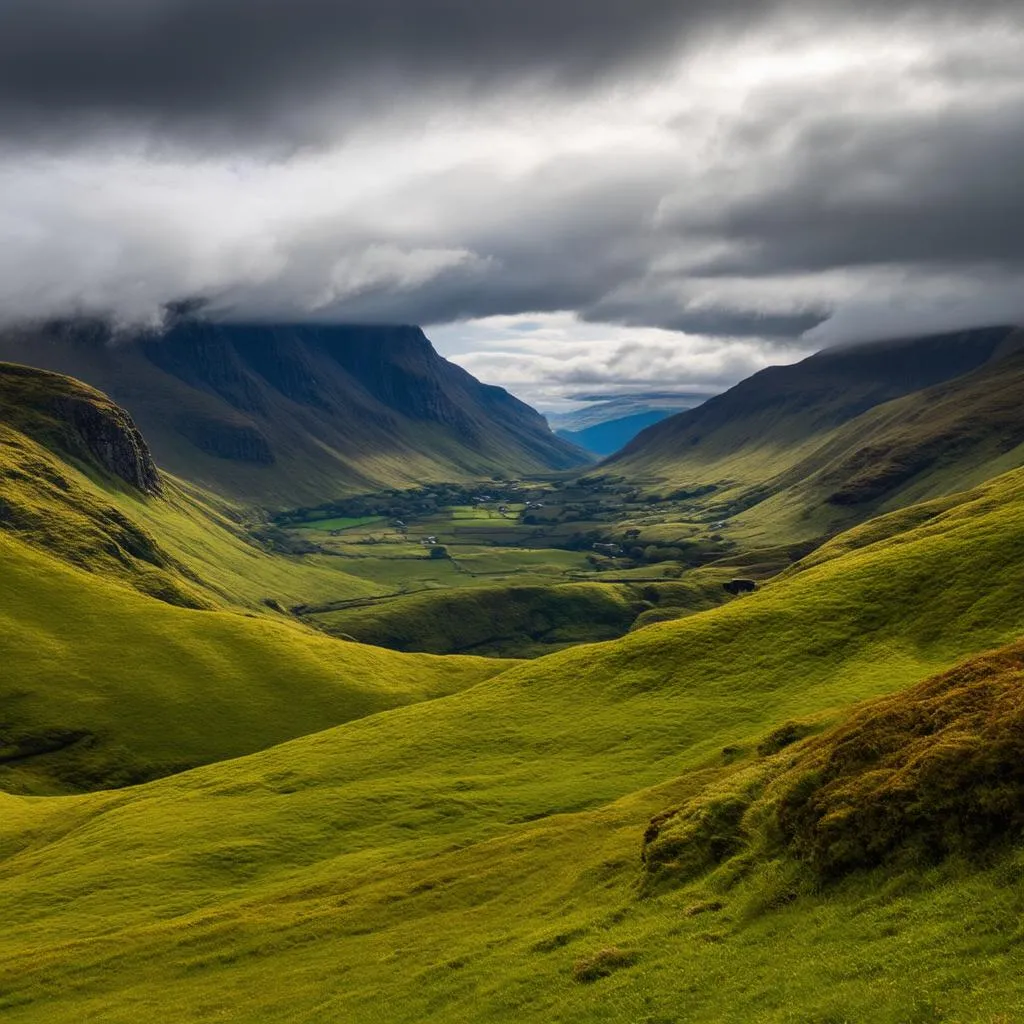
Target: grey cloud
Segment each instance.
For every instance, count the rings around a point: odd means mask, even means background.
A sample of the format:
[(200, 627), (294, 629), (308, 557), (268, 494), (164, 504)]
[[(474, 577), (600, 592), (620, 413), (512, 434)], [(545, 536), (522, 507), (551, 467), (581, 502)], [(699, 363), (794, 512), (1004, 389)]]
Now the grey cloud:
[[(561, 152), (538, 156), (533, 170), (505, 174), (499, 163), (447, 166), (443, 174), (418, 174), (414, 166), (392, 190), (342, 212), (317, 206), (260, 220), (261, 201), (233, 210), (230, 188), (199, 202), (192, 190), (209, 166), (178, 184), (165, 161), (151, 177), (171, 180), (153, 194), (146, 167), (80, 180), (67, 168), (50, 181), (31, 164), (0, 163), (0, 221), (23, 233), (0, 250), (0, 314), (113, 310), (136, 318), (184, 296), (201, 295), (222, 318), (440, 322), (571, 309), (586, 321), (657, 327), (703, 335), (757, 338), (775, 346), (809, 331), (816, 340), (885, 321), (884, 303), (858, 317), (841, 312), (848, 293), (821, 278), (836, 270), (855, 276), (881, 267), (898, 279), (957, 270), (977, 298), (959, 309), (980, 309), (989, 294), (985, 275), (1011, 278), (1024, 264), (1024, 202), (1017, 178), (1024, 163), (1024, 73), (1014, 69), (1009, 46), (943, 48), (945, 36), (911, 85), (950, 91), (952, 98), (928, 106), (901, 101), (899, 68), (884, 82), (832, 80), (813, 94), (808, 88), (756, 95), (742, 114), (692, 105), (696, 122), (719, 118), (707, 160), (687, 160), (694, 121), (678, 122), (678, 148), (635, 153), (607, 144), (570, 157)], [(581, 79), (646, 52), (652, 25), (661, 16), (660, 39), (674, 38), (675, 28), (712, 24), (710, 9), (744, 10), (741, 0), (728, 4), (598, 0), (579, 17), (561, 0), (519, 3), (351, 2), (242, 0), (77, 0), (9, 0), (0, 12), (0, 130), (32, 108), (44, 123), (89, 110), (191, 124), (197, 118), (243, 130), (271, 124), (290, 97), (347, 79), (384, 83), (421, 76), (504, 75), (544, 71)], [(32, 10), (57, 27), (31, 36)], [(36, 82), (61, 57), (68, 74)], [(932, 283), (916, 293), (934, 299)], [(122, 87), (137, 74), (138, 90)], [(82, 9), (95, 19), (79, 26)]]
[[(876, 0), (591, 0), (583, 6), (576, 0), (166, 0), (6, 0), (0, 7), (0, 137), (46, 139), (56, 132), (87, 132), (125, 124), (192, 137), (266, 138), (295, 143), (307, 142), (349, 119), (375, 117), (413, 101), (422, 90), (503, 85), (530, 78), (561, 86), (588, 83), (608, 72), (649, 70), (683, 43), (695, 43), (711, 32), (744, 30), (781, 12), (795, 11), (819, 19), (835, 14), (894, 16), (891, 3)], [(955, 0), (912, 0), (895, 15), (958, 10)], [(972, 17), (1015, 10), (1014, 0), (972, 0)]]
[(585, 310), (583, 318), (591, 322), (613, 322), (635, 327), (650, 326), (693, 334), (730, 337), (755, 337), (767, 340), (790, 340), (818, 326), (830, 316), (831, 309), (824, 307), (812, 310), (789, 313), (772, 313), (742, 310), (721, 305), (703, 308), (693, 308), (681, 303), (674, 304), (641, 292), (629, 302), (603, 299)]
[(14, 137), (122, 122), (171, 131), (290, 135), (301, 141), (319, 129), (308, 108), (323, 103), (330, 123), (384, 111), (396, 102), (414, 103), (414, 87), (491, 83), (538, 75), (568, 84), (587, 80), (638, 58), (654, 62), (674, 46), (681, 32), (715, 12), (715, 18), (746, 6), (741, 0), (592, 0), (582, 8), (575, 0), (182, 0), (6, 0), (0, 7), (0, 131)]
[[(656, 341), (630, 342), (588, 348), (583, 355), (570, 343), (559, 347), (558, 355), (545, 357), (529, 351), (509, 353), (474, 352), (460, 356), (459, 361), (478, 376), (506, 381), (519, 393), (544, 406), (552, 397), (593, 400), (594, 396), (660, 390), (670, 381), (675, 393), (689, 393), (698, 398), (717, 393), (761, 368), (772, 359), (762, 346), (753, 342), (711, 347), (695, 344), (692, 339), (688, 342)], [(793, 349), (785, 354), (791, 359), (808, 354), (809, 350)], [(580, 388), (590, 398), (580, 399)]]
[(841, 116), (819, 115), (801, 128), (793, 145), (766, 175), (767, 180), (758, 192), (723, 197), (715, 209), (683, 209), (675, 222), (676, 231), (730, 240), (730, 251), (694, 268), (702, 275), (741, 275), (817, 271), (877, 264), (954, 266), (987, 263), (1024, 266), (1024, 194), (1020, 187), (1019, 167), (1024, 166), (1024, 73), (1018, 72), (1021, 93), (992, 111), (979, 106), (911, 114), (897, 108), (882, 115)]

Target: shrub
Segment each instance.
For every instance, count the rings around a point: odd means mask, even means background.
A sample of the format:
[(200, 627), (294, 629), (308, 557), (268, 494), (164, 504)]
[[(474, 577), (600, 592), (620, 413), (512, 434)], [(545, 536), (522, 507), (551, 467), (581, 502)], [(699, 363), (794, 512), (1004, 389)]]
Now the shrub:
[(675, 881), (683, 882), (695, 878), (730, 858), (743, 848), (746, 836), (741, 823), (753, 799), (752, 791), (726, 790), (707, 793), (692, 800), (683, 807), (652, 819), (644, 836), (642, 859), (649, 875), (669, 876)]
[(757, 753), (761, 756), (770, 756), (811, 734), (814, 730), (813, 726), (790, 721), (767, 735), (757, 746)]

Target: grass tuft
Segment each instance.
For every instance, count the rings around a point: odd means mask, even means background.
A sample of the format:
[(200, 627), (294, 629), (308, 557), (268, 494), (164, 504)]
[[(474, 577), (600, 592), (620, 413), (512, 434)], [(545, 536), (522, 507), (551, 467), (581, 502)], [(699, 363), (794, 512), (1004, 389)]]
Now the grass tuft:
[(608, 947), (589, 956), (577, 960), (573, 966), (572, 976), (575, 981), (583, 983), (594, 982), (610, 976), (617, 971), (635, 965), (639, 959), (639, 954), (616, 947)]

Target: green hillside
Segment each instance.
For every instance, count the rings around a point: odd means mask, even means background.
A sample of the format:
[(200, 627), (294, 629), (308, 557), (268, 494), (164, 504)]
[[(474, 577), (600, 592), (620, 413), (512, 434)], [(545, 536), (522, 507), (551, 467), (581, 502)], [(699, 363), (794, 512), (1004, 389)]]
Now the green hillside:
[(501, 670), (501, 662), (407, 657), (332, 640), (263, 604), (377, 593), (379, 588), (320, 560), (275, 556), (251, 541), (230, 513), (158, 473), (130, 419), (105, 396), (67, 377), (0, 364), (0, 665), (0, 785), (10, 789), (71, 790), (129, 783), (240, 754), (403, 703), (450, 693)]
[(456, 653), (532, 657), (575, 644), (618, 638), (639, 622), (644, 625), (655, 615), (668, 619), (716, 606), (724, 599), (720, 579), (697, 579), (686, 582), (630, 585), (589, 582), (525, 586), (509, 585), (424, 593), (315, 615), (315, 621), (333, 634), (349, 636), (361, 642), (399, 650), (445, 654)]
[(70, 790), (124, 784), (239, 755), (386, 708), (453, 692), (501, 670), (502, 662), (408, 656), (334, 640), (290, 622), (229, 612), (184, 609), (132, 592), (117, 583), (65, 565), (22, 544), (0, 538), (4, 583), (0, 596), (0, 651), (6, 678), (0, 752), (0, 787)]
[(688, 488), (715, 486), (718, 504), (757, 500), (756, 488), (767, 484), (817, 451), (835, 429), (884, 403), (968, 374), (1001, 355), (1013, 328), (1006, 327), (824, 350), (793, 366), (769, 367), (695, 409), (676, 415), (646, 430), (604, 464), (616, 474)]
[[(128, 790), (51, 800), (4, 797), (0, 831), (0, 901), (9, 926), (0, 942), (0, 1005), (13, 1023), (94, 1017), (114, 1023), (157, 1012), (163, 1020), (304, 1021), (866, 1021), (1012, 1021), (1024, 1012), (1020, 983), (1024, 861), (1015, 818), (979, 843), (957, 841), (915, 859), (913, 840), (937, 828), (958, 805), (932, 797), (894, 803), (891, 833), (908, 837), (907, 845), (883, 841), (848, 873), (816, 874), (815, 826), (845, 793), (873, 792), (861, 772), (878, 758), (880, 785), (913, 787), (899, 752), (915, 742), (923, 780), (939, 778), (927, 765), (933, 751), (1013, 739), (1021, 656), (1014, 650), (905, 695), (904, 702), (847, 715), (851, 703), (888, 695), (1019, 636), (1024, 626), (1024, 472), (1017, 471), (915, 516), (913, 509), (834, 542), (763, 589), (721, 608), (524, 664), (449, 697), (372, 716), (247, 757)], [(960, 808), (1017, 798), (1004, 768), (1017, 762), (993, 748), (961, 773)], [(860, 763), (836, 755), (863, 734)], [(918, 724), (928, 701), (937, 701), (932, 732)], [(215, 616), (161, 606), (171, 615)], [(953, 698), (967, 680), (970, 700)]]

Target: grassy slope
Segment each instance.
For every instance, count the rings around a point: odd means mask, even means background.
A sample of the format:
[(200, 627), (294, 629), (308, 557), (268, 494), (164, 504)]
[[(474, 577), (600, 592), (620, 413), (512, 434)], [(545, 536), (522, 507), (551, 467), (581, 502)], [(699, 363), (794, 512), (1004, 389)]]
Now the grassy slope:
[(535, 656), (570, 644), (612, 639), (627, 632), (639, 616), (654, 610), (671, 619), (721, 603), (722, 586), (716, 581), (698, 585), (683, 582), (652, 585), (581, 583), (526, 586), (510, 585), (412, 595), (373, 605), (336, 611), (317, 616), (317, 621), (335, 634), (346, 634), (361, 642), (398, 650), (437, 653), (503, 654), (512, 657)]
[[(639, 631), (620, 641), (555, 654), (449, 698), (377, 715), (249, 757), (120, 793), (51, 800), (4, 799), (0, 900), (5, 917), (3, 997), (7, 1020), (29, 1022), (95, 1014), (105, 1022), (128, 1021), (158, 1010), (166, 1020), (306, 1021), (541, 1020), (838, 1022), (1009, 1021), (1021, 1015), (1021, 859), (1002, 860), (982, 872), (954, 862), (927, 874), (857, 876), (820, 894), (791, 892), (769, 864), (720, 892), (701, 879), (638, 900), (640, 839), (648, 819), (734, 774), (758, 741), (787, 718), (825, 725), (852, 702), (905, 687), (969, 654), (1015, 638), (1024, 626), (1024, 474), (1018, 471), (957, 500), (906, 533), (888, 528), (818, 552), (815, 563), (719, 610)], [(592, 986), (572, 981), (573, 964), (611, 946), (599, 963), (635, 964)]]
[(145, 526), (173, 556), (196, 573), (213, 590), (215, 597), (231, 606), (260, 610), (262, 600), (270, 597), (286, 607), (304, 603), (369, 597), (390, 590), (387, 585), (350, 572), (351, 564), (341, 559), (317, 555), (294, 556), (268, 552), (251, 540), (239, 522), (239, 510), (204, 491), (166, 476), (165, 499), (154, 503), (131, 493), (111, 495), (111, 499), (128, 517)]
[(274, 557), (248, 541), (229, 508), (165, 478), (162, 496), (141, 493), (94, 462), (82, 435), (53, 403), (68, 396), (97, 412), (101, 426), (120, 412), (105, 396), (67, 377), (21, 370), (0, 375), (0, 658), (0, 782), (7, 787), (49, 790), (124, 783), (244, 753), (389, 707), (450, 693), (501, 670), (501, 663), (404, 657), (334, 641), (260, 605), (266, 596), (287, 603), (379, 593), (381, 586), (338, 571), (339, 560)]
[[(4, 786), (75, 786), (125, 782), (245, 753), (366, 714), (458, 690), (502, 669), (502, 662), (405, 656), (333, 640), (292, 623), (230, 612), (184, 610), (139, 594), (109, 579), (71, 567), (21, 543), (0, 537), (4, 582), (0, 597), (0, 654), (5, 670), (0, 758), (44, 746), (58, 746), (57, 752), (12, 761), (0, 769)], [(94, 738), (63, 748), (82, 734)]]

